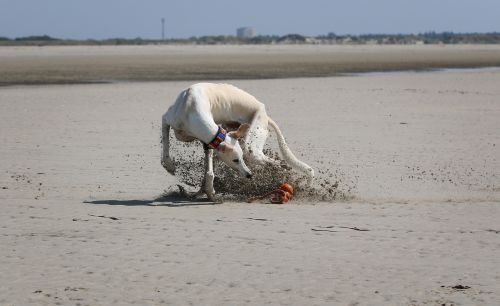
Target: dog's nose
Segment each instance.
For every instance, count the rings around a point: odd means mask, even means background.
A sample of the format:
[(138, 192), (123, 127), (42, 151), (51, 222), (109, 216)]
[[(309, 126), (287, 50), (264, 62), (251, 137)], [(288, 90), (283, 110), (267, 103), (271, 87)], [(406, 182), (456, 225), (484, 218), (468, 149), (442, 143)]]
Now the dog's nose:
[(252, 174), (248, 173), (246, 176), (246, 178), (251, 179), (252, 178)]

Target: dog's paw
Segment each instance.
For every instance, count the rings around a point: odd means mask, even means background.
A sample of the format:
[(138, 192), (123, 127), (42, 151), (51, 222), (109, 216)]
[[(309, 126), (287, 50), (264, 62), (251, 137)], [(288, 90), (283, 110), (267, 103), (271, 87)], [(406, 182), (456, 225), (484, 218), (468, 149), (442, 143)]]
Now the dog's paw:
[(207, 195), (207, 200), (210, 202), (219, 204), (223, 203), (223, 201), (222, 197), (218, 196), (212, 195), (211, 196)]
[(310, 167), (308, 167), (305, 172), (307, 177), (307, 185), (308, 187), (312, 186), (313, 181), (315, 177), (315, 173), (313, 169)]
[(174, 160), (169, 158), (162, 160), (161, 163), (162, 165), (170, 174), (175, 175), (175, 169), (176, 169)]

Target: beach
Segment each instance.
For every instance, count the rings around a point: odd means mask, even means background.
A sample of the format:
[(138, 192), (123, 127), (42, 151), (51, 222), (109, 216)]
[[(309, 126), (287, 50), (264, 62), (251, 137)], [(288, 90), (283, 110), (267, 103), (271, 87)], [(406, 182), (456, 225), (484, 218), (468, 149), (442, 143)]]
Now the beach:
[[(405, 46), (393, 47), (349, 46), (344, 49), (344, 63), (335, 52), (310, 46), (302, 48), (237, 46), (225, 50), (222, 46), (180, 47), (169, 63), (163, 46), (152, 46), (149, 51), (90, 47), (45, 49), (33, 57), (33, 49), (0, 48), (0, 109), (0, 202), (4, 211), (0, 215), (0, 305), (496, 305), (500, 304), (499, 214), (500, 209), (500, 68), (427, 71), (434, 68), (443, 68), (495, 66), (499, 54), (497, 46)], [(278, 123), (294, 154), (316, 170), (317, 181), (335, 183), (341, 196), (327, 199), (298, 197), (285, 206), (229, 200), (215, 203), (164, 196), (180, 182), (161, 167), (160, 119), (179, 92), (194, 82), (212, 79), (237, 85), (265, 103), (269, 115)], [(293, 67), (284, 72), (279, 70), (305, 55), (300, 74)], [(357, 73), (362, 72), (395, 70), (396, 65), (421, 72)], [(175, 78), (157, 76), (186, 66)], [(314, 76), (311, 62), (328, 68)], [(366, 57), (363, 70), (351, 63)], [(224, 57), (229, 61), (227, 71), (220, 67)], [(251, 75), (242, 71), (253, 62)], [(199, 77), (200, 64), (208, 77)], [(267, 71), (266, 60), (275, 63)], [(419, 66), (400, 66), (407, 61)], [(244, 55), (254, 57), (246, 63)], [(274, 135), (267, 141), (276, 144)]]
[(0, 85), (106, 83), (121, 81), (151, 81), (256, 79), (339, 76), (343, 74), (364, 72), (413, 70), (420, 71), (445, 68), (500, 67), (500, 47), (493, 44), (487, 45), (284, 45), (157, 45), (135, 46), (44, 46), (35, 47), (23, 46), (4, 47), (0, 48)]

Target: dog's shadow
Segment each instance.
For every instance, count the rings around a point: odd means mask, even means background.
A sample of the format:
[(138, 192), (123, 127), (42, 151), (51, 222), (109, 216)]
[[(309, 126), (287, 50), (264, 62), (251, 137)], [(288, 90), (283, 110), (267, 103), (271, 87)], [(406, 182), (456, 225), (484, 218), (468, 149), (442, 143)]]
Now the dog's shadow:
[(165, 194), (150, 200), (144, 199), (118, 200), (114, 199), (103, 200), (85, 201), (82, 203), (88, 204), (107, 205), (130, 206), (157, 206), (176, 207), (195, 206), (210, 205), (214, 205), (221, 204), (221, 202), (214, 202), (207, 199), (199, 198), (194, 198), (181, 195), (177, 194)]

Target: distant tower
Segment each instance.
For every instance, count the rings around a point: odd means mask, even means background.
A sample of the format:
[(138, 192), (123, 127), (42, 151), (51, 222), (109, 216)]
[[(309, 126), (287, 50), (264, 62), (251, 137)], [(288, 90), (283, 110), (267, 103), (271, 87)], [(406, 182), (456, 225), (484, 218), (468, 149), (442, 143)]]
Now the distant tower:
[(237, 29), (237, 37), (242, 38), (251, 38), (256, 36), (256, 31), (254, 27), (242, 27)]
[(162, 40), (165, 40), (165, 18), (161, 18), (162, 30)]

